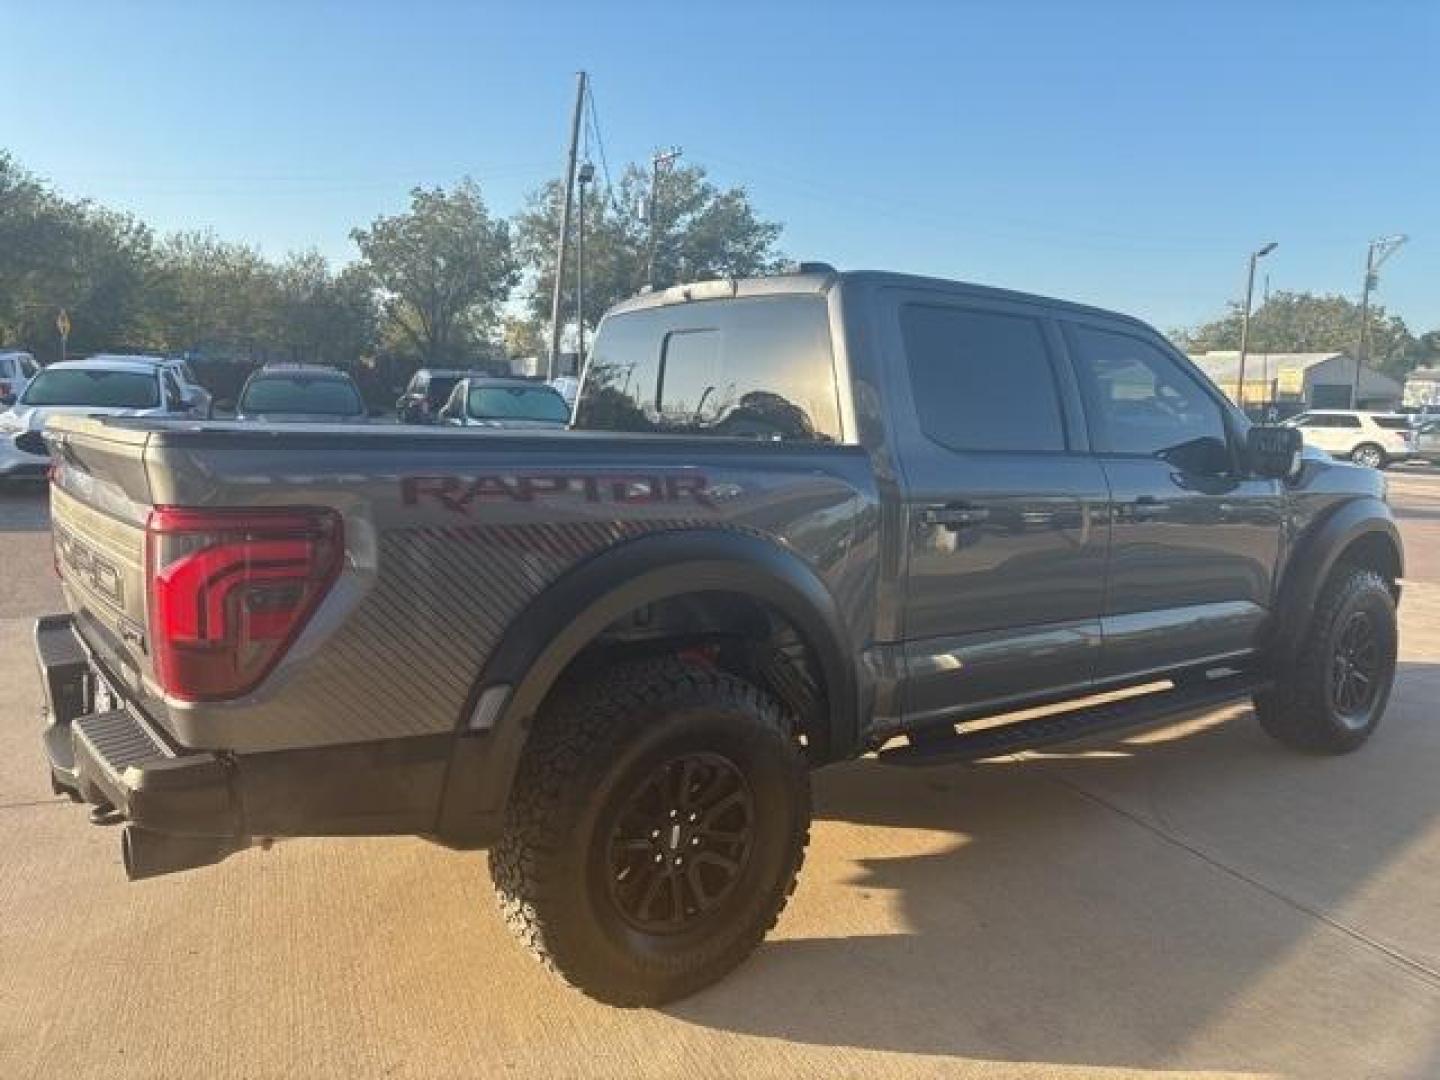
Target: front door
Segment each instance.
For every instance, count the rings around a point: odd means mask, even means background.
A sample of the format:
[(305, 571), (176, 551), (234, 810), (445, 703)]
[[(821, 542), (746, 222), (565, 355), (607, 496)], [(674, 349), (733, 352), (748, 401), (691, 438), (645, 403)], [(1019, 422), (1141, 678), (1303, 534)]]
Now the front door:
[(892, 411), (904, 489), (907, 571), (902, 611), (906, 673), (904, 706), (908, 723), (942, 720), (1045, 692), (1072, 692), (1089, 687), (1098, 655), (1107, 536), (1107, 492), (1102, 470), (1085, 451), (1082, 415), (1073, 378), (1060, 362), (1058, 331), (1040, 310), (1018, 303), (980, 301), (944, 292), (895, 291), (893, 353), (888, 369), (896, 404)]
[(1103, 680), (1126, 678), (1189, 663), (1201, 663), (1241, 656), (1253, 650), (1270, 607), (1281, 538), (1282, 491), (1279, 481), (1250, 479), (1240, 472), (1235, 433), (1219, 394), (1158, 338), (1131, 324), (1067, 321), (1064, 334), (1080, 381), (1091, 440), (1105, 471), (1113, 500), (1110, 557), (1103, 622), (1104, 644), (1098, 676)]

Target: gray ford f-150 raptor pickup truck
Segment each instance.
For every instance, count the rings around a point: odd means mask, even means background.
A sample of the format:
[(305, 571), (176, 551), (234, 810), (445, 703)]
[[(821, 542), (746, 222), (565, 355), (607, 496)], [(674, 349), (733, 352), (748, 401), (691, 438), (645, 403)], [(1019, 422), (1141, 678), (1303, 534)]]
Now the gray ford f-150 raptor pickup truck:
[(945, 281), (811, 266), (771, 278), (678, 286), (619, 304), (600, 325), (570, 431), (539, 433), (66, 418), (50, 428), (54, 541), (68, 612), (40, 619), (35, 633), (49, 711), (44, 738), (55, 788), (90, 803), (96, 820), (122, 823), (125, 870), (136, 879), (213, 862), (258, 841), (298, 835), (419, 834), (457, 848), (486, 847), (504, 915), (530, 948), (576, 987), (613, 1004), (659, 1003), (692, 992), (739, 964), (774, 923), (795, 883), (810, 827), (809, 769), (879, 750), (879, 761), (911, 766), (986, 758), (1249, 697), (1266, 732), (1301, 750), (1338, 753), (1359, 747), (1381, 719), (1394, 673), (1402, 551), (1379, 472), (1303, 451), (1295, 430), (1254, 427), (1163, 337), (1133, 318), (1070, 303)]

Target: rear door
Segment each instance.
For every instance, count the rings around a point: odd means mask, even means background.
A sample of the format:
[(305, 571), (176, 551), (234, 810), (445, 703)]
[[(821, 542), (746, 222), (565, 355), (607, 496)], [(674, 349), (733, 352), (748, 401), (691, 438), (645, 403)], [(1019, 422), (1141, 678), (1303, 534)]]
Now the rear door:
[(1111, 680), (1244, 654), (1253, 649), (1270, 606), (1281, 537), (1282, 488), (1279, 481), (1248, 478), (1239, 470), (1238, 432), (1218, 391), (1157, 336), (1134, 324), (1098, 319), (1066, 320), (1065, 337), (1079, 379), (1092, 445), (1104, 468), (1113, 500), (1110, 553), (1103, 621), (1105, 643), (1098, 677)]
[(1106, 548), (1108, 494), (1102, 470), (1087, 451), (1075, 383), (1059, 360), (1057, 332), (1040, 307), (936, 291), (896, 289), (882, 309), (891, 321), (889, 376), (903, 493), (908, 569), (902, 611), (906, 670), (905, 710), (908, 723), (940, 720), (1046, 692), (1069, 692), (1089, 686), (1099, 648)]

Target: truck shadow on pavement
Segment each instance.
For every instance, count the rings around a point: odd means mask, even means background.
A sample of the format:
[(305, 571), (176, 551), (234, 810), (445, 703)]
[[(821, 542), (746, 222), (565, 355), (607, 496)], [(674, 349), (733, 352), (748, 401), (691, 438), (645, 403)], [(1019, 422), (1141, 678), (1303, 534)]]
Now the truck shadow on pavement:
[[(907, 772), (864, 760), (816, 776), (817, 828), (799, 893), (773, 941), (728, 981), (668, 1011), (698, 1025), (816, 1044), (994, 1060), (1150, 1067), (1269, 1069), (1330, 1074), (1413, 1071), (1423, 1055), (1440, 1071), (1440, 1043), (1430, 1045), (1440, 1013), (1440, 928), (1432, 917), (1437, 886), (1422, 864), (1435, 858), (1440, 738), (1430, 721), (1440, 692), (1440, 664), (1402, 663), (1395, 696), (1375, 738), (1358, 753), (1336, 759), (1300, 755), (1270, 742), (1243, 706), (1150, 731), (971, 766)], [(824, 911), (806, 904), (805, 879), (826, 881)]]

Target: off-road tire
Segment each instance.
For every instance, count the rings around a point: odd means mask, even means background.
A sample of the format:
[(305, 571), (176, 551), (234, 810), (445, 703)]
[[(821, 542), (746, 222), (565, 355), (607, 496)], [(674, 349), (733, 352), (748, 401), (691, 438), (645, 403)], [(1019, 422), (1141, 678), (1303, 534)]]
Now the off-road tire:
[[(1342, 563), (1335, 569), (1321, 593), (1295, 660), (1281, 671), (1273, 687), (1255, 696), (1255, 708), (1261, 726), (1269, 735), (1287, 746), (1313, 753), (1338, 754), (1356, 750), (1376, 729), (1384, 712), (1392, 686), (1398, 637), (1395, 600), (1388, 582), (1375, 571)], [(1337, 672), (1347, 627), (1353, 629), (1357, 618), (1369, 626), (1375, 651), (1374, 688), (1360, 707), (1345, 709), (1337, 705)]]
[[(720, 979), (748, 956), (772, 928), (794, 888), (806, 846), (811, 813), (808, 768), (788, 717), (773, 698), (749, 682), (710, 667), (667, 658), (626, 664), (561, 691), (543, 710), (523, 752), (500, 841), (490, 851), (491, 874), (506, 922), (541, 962), (590, 997), (618, 1006), (656, 1005), (686, 996)], [(616, 838), (631, 811), (647, 777), (668, 776), (672, 763), (696, 759), (730, 763), (750, 798), (749, 848), (723, 899), (698, 914), (688, 929), (664, 933), (638, 928), (618, 897), (626, 871), (613, 873)], [(668, 858), (678, 851), (668, 829), (654, 852)], [(682, 893), (675, 893), (672, 910), (685, 906)]]
[(1351, 452), (1350, 457), (1353, 462), (1380, 470), (1386, 469), (1389, 459), (1382, 447), (1377, 444), (1366, 442), (1355, 447)]

